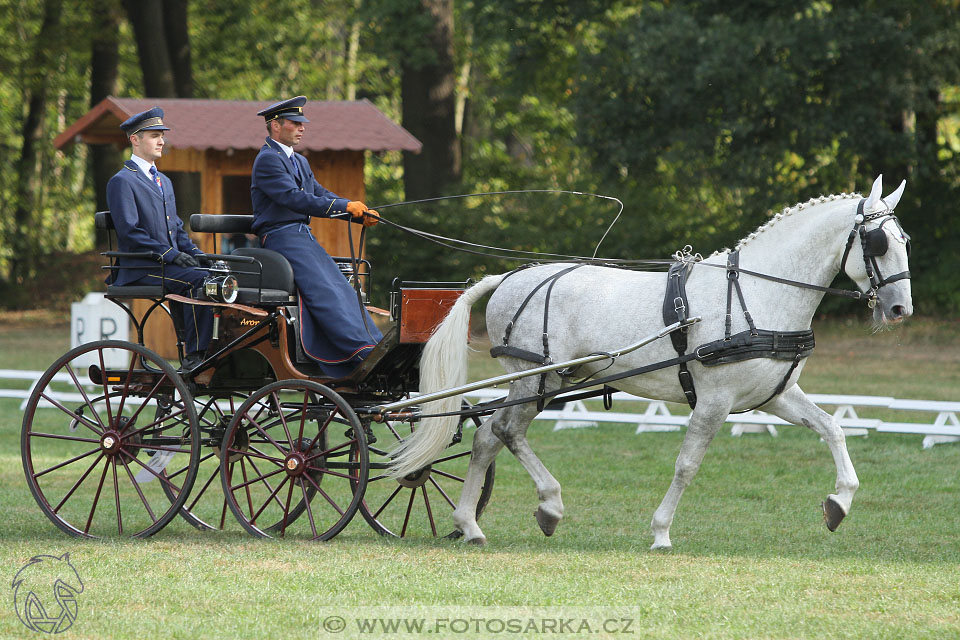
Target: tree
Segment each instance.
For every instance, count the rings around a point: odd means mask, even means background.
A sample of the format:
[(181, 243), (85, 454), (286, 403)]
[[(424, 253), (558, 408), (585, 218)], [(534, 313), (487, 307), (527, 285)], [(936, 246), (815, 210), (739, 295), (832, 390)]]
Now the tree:
[(12, 254), (9, 279), (13, 287), (11, 295), (26, 296), (24, 289), (27, 280), (34, 274), (35, 261), (39, 254), (34, 228), (35, 214), (41, 191), (40, 158), (43, 141), (43, 125), (49, 97), (49, 71), (57, 51), (55, 43), (61, 41), (60, 22), (63, 6), (62, 0), (45, 0), (42, 9), (41, 25), (32, 51), (24, 95), (27, 105), (27, 110), (21, 131), (22, 145), (16, 169), (19, 179), (16, 191), (14, 214), (14, 224), (11, 236)]
[[(120, 4), (115, 0), (103, 0), (94, 4), (91, 9), (92, 17), (90, 69), (90, 95), (89, 104), (91, 108), (107, 97), (115, 93), (119, 68), (119, 31), (121, 15)], [(101, 211), (107, 209), (106, 196), (106, 185), (120, 163), (118, 154), (113, 145), (93, 144), (90, 148), (90, 165), (96, 200), (96, 210)]]
[[(912, 182), (899, 209), (907, 228), (931, 238), (949, 228), (937, 212), (951, 210), (957, 186), (943, 166), (937, 128), (943, 117), (939, 95), (942, 88), (960, 83), (956, 54), (960, 36), (953, 2), (935, 2), (921, 10), (890, 2), (861, 2), (840, 4), (756, 2), (746, 6), (710, 1), (649, 6), (632, 19), (611, 26), (597, 53), (583, 59), (575, 100), (581, 143), (595, 150), (594, 165), (609, 183), (625, 185), (656, 214), (656, 222), (692, 230), (695, 246), (731, 243), (777, 209), (820, 193), (863, 189), (882, 171), (889, 181), (906, 177)], [(923, 255), (914, 257), (917, 300), (929, 299), (958, 308), (960, 296), (935, 294), (923, 272), (930, 266)], [(951, 271), (959, 266), (949, 257)]]

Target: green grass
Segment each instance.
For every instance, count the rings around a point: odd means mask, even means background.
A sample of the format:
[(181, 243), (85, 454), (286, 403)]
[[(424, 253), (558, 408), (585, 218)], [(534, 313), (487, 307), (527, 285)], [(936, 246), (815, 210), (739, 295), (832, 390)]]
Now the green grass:
[[(84, 582), (77, 622), (62, 638), (326, 638), (320, 630), (321, 616), (332, 610), (347, 618), (361, 616), (378, 606), (441, 605), (446, 610), (473, 605), (478, 615), (496, 616), (496, 606), (544, 605), (557, 616), (589, 606), (616, 607), (631, 619), (635, 636), (663, 638), (960, 637), (960, 517), (958, 511), (960, 447), (948, 445), (922, 451), (919, 436), (878, 435), (847, 440), (861, 483), (851, 514), (834, 535), (824, 528), (818, 504), (832, 490), (835, 472), (827, 447), (805, 428), (783, 428), (780, 437), (718, 435), (699, 474), (681, 502), (672, 531), (674, 552), (651, 553), (649, 520), (669, 483), (682, 433), (634, 435), (629, 428), (612, 425), (553, 433), (549, 423), (534, 423), (529, 432), (532, 447), (562, 484), (567, 515), (553, 538), (543, 538), (532, 516), (537, 496), (528, 475), (509, 454), (500, 455), (493, 498), (480, 523), (491, 542), (481, 549), (429, 538), (398, 540), (379, 538), (359, 517), (335, 540), (322, 544), (252, 540), (234, 524), (222, 533), (202, 534), (178, 519), (150, 540), (82, 541), (66, 538), (44, 517), (27, 491), (20, 462), (18, 401), (0, 400), (0, 510), (0, 560), (9, 580), (32, 555), (69, 553)], [(917, 321), (891, 333), (872, 335), (863, 325), (818, 325), (818, 347), (800, 382), (810, 392), (876, 394), (952, 400), (960, 373), (960, 332), (955, 325)], [(14, 365), (12, 361), (52, 360), (67, 348), (57, 330), (34, 327), (0, 330), (0, 367), (45, 365)], [(0, 637), (30, 637), (17, 619), (9, 596), (6, 613), (0, 616)], [(477, 367), (475, 377), (498, 374)]]

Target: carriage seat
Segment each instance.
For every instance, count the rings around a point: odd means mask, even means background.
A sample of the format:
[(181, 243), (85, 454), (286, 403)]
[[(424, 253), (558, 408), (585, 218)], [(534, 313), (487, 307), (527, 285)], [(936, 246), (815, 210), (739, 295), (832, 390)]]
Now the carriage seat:
[[(161, 286), (144, 285), (129, 285), (125, 286), (107, 285), (106, 295), (119, 298), (161, 298), (163, 295), (163, 290)], [(95, 212), (95, 226), (97, 230), (116, 231), (111, 217), (109, 211)], [(111, 258), (111, 266), (115, 263)]]
[[(245, 247), (235, 249), (231, 255), (253, 258), (253, 264), (230, 264), (231, 268), (240, 285), (236, 302), (242, 304), (272, 306), (296, 304), (296, 290), (292, 268), (284, 256), (277, 252), (262, 248)], [(207, 214), (193, 214), (190, 218), (190, 228), (196, 232), (231, 234), (237, 233), (246, 234), (252, 233), (253, 215)]]

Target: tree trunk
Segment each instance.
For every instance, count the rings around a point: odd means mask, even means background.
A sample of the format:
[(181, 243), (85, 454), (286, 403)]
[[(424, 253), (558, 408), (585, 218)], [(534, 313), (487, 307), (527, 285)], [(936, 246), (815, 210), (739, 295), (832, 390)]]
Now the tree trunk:
[(432, 61), (417, 66), (407, 61), (402, 64), (401, 94), (403, 126), (424, 144), (420, 154), (404, 153), (404, 183), (407, 200), (433, 196), (443, 192), (459, 181), (461, 173), (461, 147), (456, 131), (456, 116), (455, 91), (456, 79), (453, 55), (453, 0), (421, 0), (421, 11), (431, 17), (433, 28), (426, 34), (426, 44), (434, 53)]
[[(115, 92), (119, 63), (119, 43), (120, 5), (117, 0), (102, 0), (92, 5), (93, 31), (91, 42), (91, 63), (90, 104), (91, 108)], [(96, 211), (107, 210), (106, 195), (106, 184), (119, 167), (121, 157), (114, 145), (104, 144), (90, 144), (90, 165), (96, 200)], [(105, 230), (96, 230), (96, 246), (105, 245), (107, 239)]]
[(149, 97), (177, 97), (176, 86), (174, 76), (174, 70), (167, 44), (165, 33), (164, 5), (160, 2), (137, 0), (124, 0), (124, 5), (130, 22), (133, 27), (144, 83), (145, 95)]
[(164, 31), (173, 72), (176, 96), (182, 98), (193, 98), (193, 86), (191, 60), (191, 50), (188, 29), (188, 15), (187, 8), (188, 0), (164, 0)]
[(45, 0), (40, 30), (35, 41), (36, 45), (31, 57), (24, 93), (28, 105), (26, 118), (23, 123), (21, 152), (17, 162), (16, 202), (14, 212), (14, 223), (11, 238), (12, 258), (10, 268), (10, 279), (11, 289), (7, 294), (7, 304), (11, 306), (11, 298), (19, 294), (28, 295), (24, 284), (33, 274), (40, 245), (37, 241), (38, 230), (34, 228), (35, 218), (34, 214), (42, 187), (42, 180), (39, 172), (44, 115), (47, 109), (49, 85), (46, 80), (53, 71), (53, 59), (57, 52), (56, 43), (61, 42), (59, 32), (63, 1), (59, 0)]

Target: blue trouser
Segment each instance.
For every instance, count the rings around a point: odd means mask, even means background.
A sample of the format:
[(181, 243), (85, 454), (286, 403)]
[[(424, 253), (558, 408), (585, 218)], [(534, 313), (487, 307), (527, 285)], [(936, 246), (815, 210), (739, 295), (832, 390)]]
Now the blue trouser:
[(299, 297), (300, 337), (304, 352), (319, 364), (327, 377), (337, 378), (349, 374), (383, 337), (359, 301), (355, 292), (330, 256), (315, 239), (307, 225), (295, 223), (270, 230), (261, 236), (262, 247), (281, 253), (291, 264)]
[[(210, 307), (196, 305), (178, 304), (182, 312), (185, 347), (185, 354), (206, 350), (212, 335), (213, 314)], [(209, 272), (204, 269), (191, 267), (187, 268), (165, 263), (163, 271), (163, 284), (167, 292), (177, 294), (196, 299), (204, 299), (202, 292), (202, 282)], [(133, 285), (146, 285), (157, 286), (161, 284), (161, 273), (148, 273), (137, 280), (126, 284)]]

